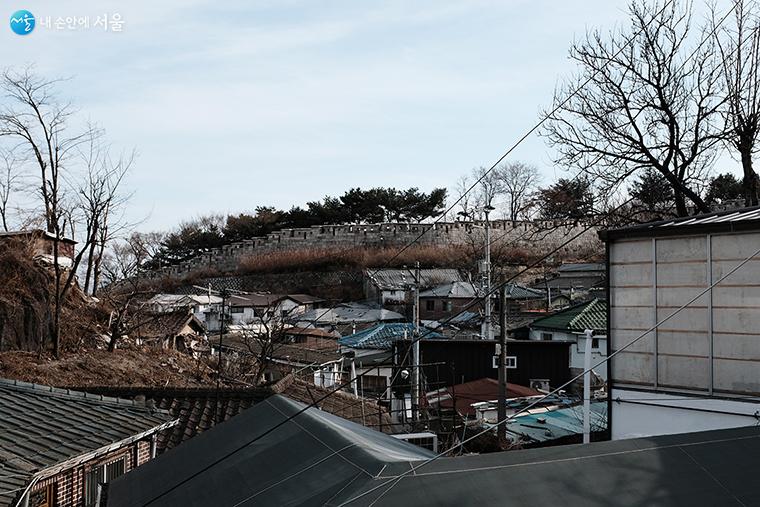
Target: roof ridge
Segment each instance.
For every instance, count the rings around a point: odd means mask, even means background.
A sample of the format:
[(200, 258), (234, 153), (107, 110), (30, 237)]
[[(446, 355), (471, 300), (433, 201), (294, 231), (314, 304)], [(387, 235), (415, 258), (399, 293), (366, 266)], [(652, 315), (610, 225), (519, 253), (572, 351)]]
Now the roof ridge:
[(135, 408), (151, 413), (168, 413), (167, 411), (158, 409), (152, 409), (133, 399), (111, 397), (68, 388), (61, 388), (22, 381), (15, 379), (0, 378), (0, 389), (7, 388), (19, 391), (34, 392), (46, 395), (64, 398), (74, 399), (82, 401)]

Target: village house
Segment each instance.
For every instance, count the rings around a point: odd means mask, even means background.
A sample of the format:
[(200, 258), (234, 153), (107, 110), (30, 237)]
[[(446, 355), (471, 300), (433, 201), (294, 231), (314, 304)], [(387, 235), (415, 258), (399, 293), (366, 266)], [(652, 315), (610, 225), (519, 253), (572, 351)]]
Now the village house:
[(0, 506), (70, 507), (98, 505), (102, 485), (151, 460), (156, 455), (156, 440), (161, 433), (175, 425), (178, 421), (166, 411), (148, 408), (142, 403), (15, 381), (0, 379), (0, 497)]
[[(340, 350), (350, 363), (350, 379), (359, 376), (358, 381), (353, 382), (351, 387), (358, 393), (370, 392), (381, 395), (384, 399), (390, 399), (390, 392), (387, 388), (390, 384), (393, 371), (393, 362), (391, 352), (394, 342), (412, 338), (416, 327), (410, 323), (398, 323), (380, 323), (372, 327), (344, 337), (339, 340)], [(436, 339), (442, 338), (441, 334), (422, 327), (419, 333), (427, 338)]]
[(136, 314), (130, 325), (130, 331), (129, 338), (134, 341), (136, 345), (146, 345), (166, 350), (171, 349), (180, 351), (196, 357), (209, 352), (208, 341), (204, 325), (195, 316), (186, 309), (181, 309), (162, 313), (150, 313), (144, 312)]
[(604, 263), (563, 263), (558, 268), (556, 277), (549, 279), (545, 284), (557, 292), (568, 292), (582, 290), (588, 291), (593, 288), (603, 288), (606, 277), (606, 268)]
[(403, 314), (375, 306), (351, 302), (336, 305), (326, 309), (317, 309), (306, 312), (298, 316), (295, 326), (307, 328), (312, 327), (336, 332), (343, 336), (349, 335), (373, 326), (379, 323), (398, 322), (406, 320)]
[[(425, 320), (436, 321), (447, 320), (466, 312), (475, 314), (483, 309), (481, 290), (471, 282), (451, 282), (423, 291), (419, 294), (420, 306), (420, 319)], [(538, 309), (544, 307), (545, 293), (539, 290), (528, 288), (518, 284), (508, 283), (506, 289), (508, 316), (519, 316), (524, 310)], [(495, 292), (492, 296), (492, 309), (495, 315), (500, 311), (500, 296)]]
[[(415, 269), (370, 268), (364, 271), (364, 296), (367, 301), (372, 301), (384, 306), (402, 306), (408, 303), (415, 283)], [(420, 290), (452, 282), (461, 282), (465, 280), (461, 273), (456, 269), (434, 268), (432, 269), (419, 269), (420, 284)]]
[(257, 330), (248, 330), (239, 332), (227, 333), (220, 339), (214, 336), (210, 341), (213, 355), (222, 351), (225, 368), (231, 363), (249, 360), (254, 360), (263, 363), (262, 380), (270, 382), (279, 380), (295, 371), (327, 375), (335, 381), (327, 383), (331, 385), (340, 378), (340, 365), (343, 361), (341, 354), (335, 349), (324, 349), (310, 348), (301, 344), (292, 344), (288, 342), (284, 333), (278, 337), (281, 341), (269, 340)]
[(213, 295), (177, 294), (157, 294), (144, 303), (147, 310), (154, 313), (167, 313), (179, 310), (186, 310), (193, 314), (200, 322), (205, 323), (207, 315), (214, 310), (218, 311), (222, 301), (221, 297)]
[(610, 311), (609, 328), (610, 377), (611, 426), (613, 439), (707, 430), (758, 424), (760, 420), (760, 215), (760, 208), (755, 207), (604, 231), (599, 235), (607, 242)]
[[(285, 294), (256, 293), (252, 294), (237, 294), (230, 297), (227, 301), (225, 324), (234, 326), (250, 324), (259, 321), (289, 321), (297, 319), (304, 314), (318, 308), (323, 303), (324, 299), (305, 294)], [(211, 332), (219, 329), (219, 316), (218, 311), (209, 313), (206, 321)]]
[(289, 343), (300, 345), (306, 348), (322, 350), (338, 350), (338, 344), (339, 334), (321, 329), (310, 327), (299, 327), (295, 326), (287, 328), (282, 331), (286, 341)]
[[(569, 344), (570, 350), (570, 367), (573, 374), (581, 373), (584, 368), (584, 359), (587, 343), (585, 331), (590, 330), (594, 332), (591, 342), (592, 366), (607, 358), (607, 302), (599, 298), (558, 311), (551, 315), (534, 320), (530, 325), (529, 339), (534, 340), (564, 342)], [(600, 376), (602, 380), (607, 380), (607, 362), (594, 367), (594, 372)]]
[[(31, 230), (4, 232), (0, 232), (0, 242), (21, 242), (31, 247), (34, 257), (42, 260), (50, 264), (54, 263), (56, 237), (52, 233), (39, 229), (32, 229)], [(57, 241), (58, 245), (58, 264), (64, 267), (69, 267), (73, 265), (75, 254), (75, 246), (77, 242), (68, 238), (62, 237)]]

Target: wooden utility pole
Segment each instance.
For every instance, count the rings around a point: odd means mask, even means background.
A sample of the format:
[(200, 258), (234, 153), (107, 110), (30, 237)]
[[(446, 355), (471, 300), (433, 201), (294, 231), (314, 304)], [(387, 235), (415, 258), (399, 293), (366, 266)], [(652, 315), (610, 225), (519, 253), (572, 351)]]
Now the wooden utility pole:
[(499, 345), (498, 376), (497, 436), (500, 447), (503, 448), (506, 444), (506, 408), (507, 386), (507, 366), (506, 362), (507, 352), (507, 285), (503, 284), (499, 293), (500, 297), (500, 322)]

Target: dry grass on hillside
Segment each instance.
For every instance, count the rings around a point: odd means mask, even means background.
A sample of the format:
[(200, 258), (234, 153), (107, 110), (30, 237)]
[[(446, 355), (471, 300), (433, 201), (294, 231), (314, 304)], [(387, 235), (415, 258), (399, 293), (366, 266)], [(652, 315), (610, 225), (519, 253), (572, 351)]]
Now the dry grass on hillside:
[(113, 386), (139, 385), (144, 386), (192, 386), (213, 385), (213, 370), (204, 363), (177, 352), (144, 348), (137, 350), (118, 349), (114, 353), (101, 350), (92, 350), (65, 354), (58, 360), (44, 354), (41, 358), (35, 353), (16, 351), (0, 352), (0, 377), (60, 387)]
[[(387, 267), (399, 267), (413, 265), (416, 261), (425, 267), (444, 267), (464, 269), (471, 268), (480, 252), (472, 252), (466, 247), (423, 245), (417, 245), (402, 251), (400, 247), (368, 248), (364, 247), (307, 249), (255, 255), (244, 258), (240, 263), (239, 274), (329, 270), (342, 269), (351, 270), (382, 266)], [(502, 261), (506, 263), (523, 263), (530, 255), (521, 249), (511, 248), (495, 252), (494, 261)]]

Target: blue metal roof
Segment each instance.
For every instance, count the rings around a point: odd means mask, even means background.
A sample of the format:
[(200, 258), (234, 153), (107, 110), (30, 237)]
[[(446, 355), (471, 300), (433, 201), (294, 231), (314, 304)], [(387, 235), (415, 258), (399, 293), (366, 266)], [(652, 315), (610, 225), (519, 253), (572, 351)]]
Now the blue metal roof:
[[(378, 349), (387, 350), (391, 348), (393, 342), (403, 339), (405, 335), (410, 339), (413, 335), (415, 326), (411, 323), (380, 323), (380, 324), (340, 339), (339, 345), (359, 349)], [(432, 339), (443, 338), (442, 335), (426, 328), (420, 326), (420, 334)]]
[[(535, 442), (544, 442), (583, 433), (583, 405), (576, 405), (571, 407), (536, 413), (528, 414), (516, 417), (512, 422), (507, 424), (507, 431), (512, 434), (524, 440)], [(591, 431), (599, 431), (607, 427), (607, 405), (605, 401), (591, 402), (590, 409), (590, 423)]]

